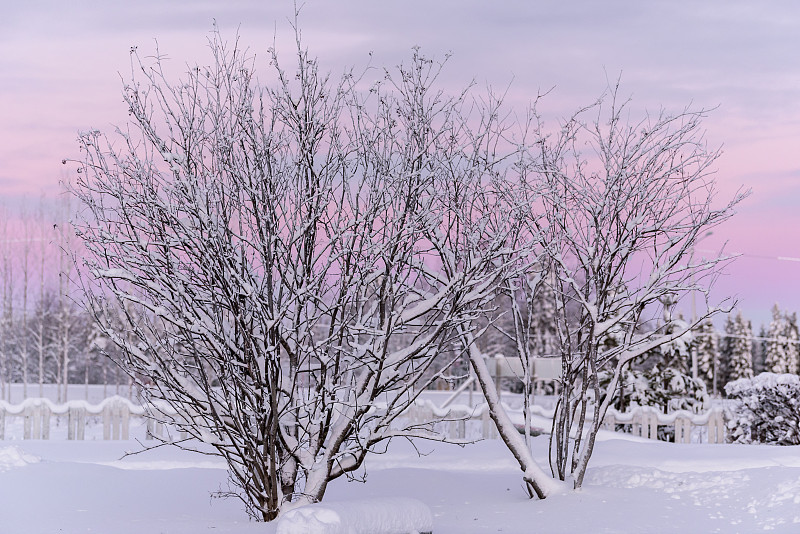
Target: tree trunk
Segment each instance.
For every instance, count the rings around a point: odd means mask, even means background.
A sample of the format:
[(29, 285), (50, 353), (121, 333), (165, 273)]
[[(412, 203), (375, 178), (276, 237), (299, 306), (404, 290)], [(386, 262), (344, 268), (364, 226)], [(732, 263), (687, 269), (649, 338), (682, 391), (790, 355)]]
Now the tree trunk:
[(521, 468), (528, 493), (531, 497), (535, 496), (541, 499), (561, 490), (562, 485), (545, 473), (536, 463), (518, 430), (516, 429), (499, 401), (496, 389), (482, 355), (472, 343), (470, 347), (470, 362), (489, 406), (490, 416), (494, 422), (501, 438), (514, 456)]

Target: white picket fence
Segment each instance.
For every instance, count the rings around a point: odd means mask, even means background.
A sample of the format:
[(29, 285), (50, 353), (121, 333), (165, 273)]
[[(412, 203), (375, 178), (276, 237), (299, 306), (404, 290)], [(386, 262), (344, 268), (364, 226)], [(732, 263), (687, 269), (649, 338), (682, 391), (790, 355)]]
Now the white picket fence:
[(700, 414), (682, 410), (666, 414), (653, 407), (635, 407), (632, 411), (621, 413), (613, 409), (609, 409), (603, 421), (602, 428), (614, 431), (617, 425), (631, 425), (632, 434), (651, 439), (657, 439), (659, 426), (665, 426), (672, 427), (674, 431), (674, 443), (690, 443), (694, 442), (711, 443), (726, 443), (726, 413), (722, 407), (715, 407)]
[[(615, 431), (618, 425), (630, 425), (631, 433), (635, 436), (658, 440), (658, 428), (661, 426), (674, 428), (674, 443), (726, 443), (726, 420), (725, 411), (717, 406), (701, 414), (696, 414), (686, 411), (678, 411), (668, 414), (664, 414), (654, 407), (635, 407), (629, 412), (619, 412), (610, 408), (604, 418), (601, 426), (603, 430)], [(496, 427), (489, 417), (488, 405), (484, 403), (473, 408), (463, 405), (452, 405), (446, 408), (439, 408), (427, 399), (416, 402), (408, 411), (408, 419), (415, 424), (422, 424), (428, 421), (439, 420), (435, 429), (451, 439), (494, 439), (498, 437)], [(534, 405), (531, 414), (550, 422), (554, 415), (553, 411)], [(517, 418), (513, 417), (518, 410), (506, 406), (506, 410), (512, 415), (512, 419), (521, 420), (521, 413), (517, 413)], [(546, 428), (538, 428), (539, 431), (550, 432), (549, 424)]]
[[(85, 440), (87, 427), (102, 424), (102, 440), (127, 440), (131, 438), (132, 420), (145, 429), (144, 439), (151, 439), (155, 436), (164, 437), (169, 430), (146, 415), (157, 407), (137, 405), (127, 399), (115, 396), (94, 405), (77, 399), (59, 405), (47, 399), (27, 399), (18, 405), (0, 401), (0, 440), (7, 439), (6, 428), (21, 426), (21, 439), (51, 439), (53, 427), (66, 423), (66, 440)], [(725, 414), (721, 408), (714, 408), (702, 414), (695, 414), (685, 411), (664, 414), (651, 407), (636, 407), (632, 411), (623, 413), (610, 409), (603, 420), (602, 429), (614, 431), (618, 425), (628, 425), (633, 435), (657, 440), (659, 426), (671, 426), (674, 430), (674, 442), (679, 443), (725, 443)], [(483, 403), (476, 406), (456, 405), (441, 408), (430, 400), (417, 400), (405, 414), (406, 424), (424, 425), (434, 421), (435, 430), (451, 439), (462, 440), (495, 439), (499, 436), (495, 426), (489, 415), (488, 405)], [(532, 415), (538, 420), (533, 423), (539, 431), (547, 432), (554, 413), (540, 406), (532, 406)], [(514, 420), (521, 420), (521, 411), (505, 406)], [(164, 407), (158, 407), (163, 414)]]
[(147, 410), (154, 408), (137, 405), (124, 397), (115, 396), (106, 399), (96, 405), (80, 400), (74, 400), (59, 404), (43, 398), (29, 398), (18, 404), (11, 404), (0, 400), (0, 440), (9, 439), (7, 429), (14, 428), (21, 422), (22, 430), (20, 438), (49, 440), (53, 434), (52, 429), (66, 422), (66, 439), (71, 440), (87, 440), (86, 429), (97, 424), (98, 419), (102, 427), (102, 440), (130, 440), (131, 421), (136, 419), (146, 428), (145, 439), (151, 439), (155, 436), (165, 436), (165, 427), (146, 416)]

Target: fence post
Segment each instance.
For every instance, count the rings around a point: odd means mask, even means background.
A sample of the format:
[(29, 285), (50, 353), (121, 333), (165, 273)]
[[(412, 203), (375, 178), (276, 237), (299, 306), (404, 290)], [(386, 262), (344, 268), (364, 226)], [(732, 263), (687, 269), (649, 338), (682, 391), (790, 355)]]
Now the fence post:
[(418, 410), (418, 407), (416, 403), (412, 403), (409, 407), (406, 414), (409, 420), (409, 425), (417, 425), (420, 421)]
[(77, 429), (76, 414), (77, 408), (72, 406), (68, 407), (67, 432), (67, 440), (76, 440), (76, 427)]
[(724, 428), (725, 426), (721, 411), (717, 410), (713, 410), (708, 419), (708, 442), (716, 444), (725, 442)]
[(46, 440), (50, 440), (50, 429), (51, 415), (51, 411), (49, 406), (46, 404), (42, 406), (42, 418), (41, 435), (41, 439)]
[(120, 436), (122, 440), (129, 440), (130, 411), (128, 403), (122, 403), (120, 407), (121, 409), (121, 436)]
[(129, 425), (130, 411), (127, 403), (119, 400), (115, 400), (105, 406), (103, 411), (104, 425), (104, 439), (122, 440), (127, 440), (129, 435)]
[(486, 406), (483, 412), (482, 417), (482, 431), (484, 439), (496, 439), (498, 436), (496, 427), (493, 421), (490, 416), (490, 412), (488, 406)]
[(26, 406), (23, 411), (23, 439), (27, 440), (31, 439), (32, 421), (32, 415), (30, 406)]
[(76, 439), (81, 441), (85, 440), (85, 432), (87, 421), (87, 409), (84, 407), (79, 407), (77, 412), (76, 425)]
[(120, 436), (120, 427), (121, 411), (118, 403), (114, 403), (112, 407), (111, 413), (112, 429), (112, 440), (119, 440)]
[(691, 419), (681, 414), (676, 416), (674, 425), (675, 431), (675, 443), (684, 443), (686, 444), (691, 443), (691, 427), (692, 429)]
[(146, 421), (146, 434), (145, 439), (150, 440), (154, 439), (155, 435), (155, 423), (153, 418), (148, 417)]
[(70, 406), (68, 410), (68, 440), (83, 440), (85, 435), (85, 408), (77, 406)]
[(614, 414), (609, 410), (605, 415), (603, 419), (602, 425), (602, 429), (612, 431), (616, 431), (616, 418)]
[(32, 439), (36, 440), (41, 439), (41, 434), (42, 412), (40, 405), (36, 405), (31, 407), (31, 414), (33, 421), (32, 436), (28, 439)]
[(456, 439), (461, 439), (461, 440), (465, 439), (466, 435), (466, 422), (463, 418), (456, 421)]
[(647, 438), (657, 440), (658, 438), (658, 415), (653, 408), (650, 408), (645, 415), (647, 423)]
[(641, 437), (643, 432), (642, 412), (641, 408), (636, 407), (638, 408), (634, 408), (632, 418), (632, 433), (634, 436)]
[(109, 440), (111, 436), (111, 415), (110, 404), (106, 404), (103, 408), (102, 414), (103, 426), (103, 440)]
[(433, 426), (434, 417), (433, 408), (426, 403), (419, 405), (415, 405), (415, 410), (416, 424), (424, 424), (429, 423)]

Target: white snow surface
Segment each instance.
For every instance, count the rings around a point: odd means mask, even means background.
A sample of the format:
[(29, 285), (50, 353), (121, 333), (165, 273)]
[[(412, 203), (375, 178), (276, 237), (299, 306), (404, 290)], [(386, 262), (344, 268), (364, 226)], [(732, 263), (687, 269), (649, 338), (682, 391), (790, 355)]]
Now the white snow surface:
[[(422, 456), (406, 441), (394, 441), (385, 453), (368, 458), (365, 483), (340, 479), (331, 483), (321, 507), (331, 510), (356, 510), (372, 499), (417, 499), (432, 512), (432, 531), (437, 534), (491, 533), (599, 533), (800, 532), (800, 446), (669, 444), (602, 431), (582, 490), (555, 494), (540, 502), (525, 497), (519, 467), (499, 440), (485, 441), (463, 447), (441, 444), (417, 443)], [(195, 534), (200, 532), (269, 534), (278, 532), (278, 523), (262, 524), (249, 521), (239, 500), (211, 498), (212, 492), (228, 490), (225, 464), (215, 458), (166, 447), (131, 455), (125, 453), (141, 451), (142, 445), (135, 441), (120, 442), (88, 441), (0, 441), (0, 533), (27, 534), (50, 532), (75, 533), (136, 533)], [(544, 468), (547, 464), (547, 435), (533, 438), (534, 457)]]
[(386, 498), (380, 499), (357, 500), (346, 502), (322, 503), (301, 507), (290, 511), (279, 518), (277, 525), (277, 534), (411, 534), (432, 532), (433, 526), (432, 514), (430, 508), (417, 499), (405, 498)]
[(0, 472), (17, 467), (21, 467), (31, 463), (35, 463), (39, 461), (37, 457), (21, 452), (18, 447), (11, 446), (0, 448)]

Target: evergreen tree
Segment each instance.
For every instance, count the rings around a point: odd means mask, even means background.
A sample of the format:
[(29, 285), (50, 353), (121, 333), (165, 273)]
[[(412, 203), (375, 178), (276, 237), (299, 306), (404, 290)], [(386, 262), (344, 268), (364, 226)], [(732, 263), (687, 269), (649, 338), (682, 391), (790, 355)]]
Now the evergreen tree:
[(560, 355), (560, 347), (557, 332), (557, 323), (556, 294), (552, 285), (553, 279), (548, 282), (541, 284), (531, 304), (531, 311), (534, 316), (533, 327), (533, 355), (540, 357), (551, 357)]
[(787, 329), (785, 333), (787, 340), (787, 350), (791, 364), (793, 368), (793, 373), (797, 373), (800, 372), (800, 332), (798, 329), (798, 323), (796, 312), (790, 315), (786, 314)]
[(732, 335), (728, 340), (728, 345), (730, 348), (730, 358), (728, 361), (728, 381), (736, 380), (742, 378), (750, 378), (753, 376), (752, 335), (752, 327), (749, 321), (745, 321), (740, 310), (732, 322)]
[(732, 313), (728, 313), (726, 317), (724, 328), (724, 335), (721, 337), (719, 345), (719, 358), (717, 378), (719, 384), (725, 384), (733, 378), (730, 378), (732, 371), (732, 354), (734, 347), (734, 341), (738, 335), (737, 330), (736, 316)]
[(785, 313), (780, 312), (779, 306), (775, 304), (772, 310), (772, 319), (767, 334), (765, 354), (765, 370), (774, 373), (797, 373), (797, 362), (796, 347), (797, 335), (796, 318), (794, 327)]
[[(663, 345), (656, 350), (659, 356), (659, 360), (655, 363), (662, 369), (673, 369), (680, 374), (689, 375), (690, 371), (691, 350), (690, 349), (691, 339), (685, 335)], [(667, 327), (666, 332), (672, 334), (688, 327), (687, 323), (680, 316)]]
[(767, 332), (765, 327), (762, 323), (759, 330), (758, 339), (753, 340), (752, 346), (753, 354), (753, 366), (754, 374), (757, 375), (766, 371), (765, 354), (766, 356), (766, 342)]
[[(714, 380), (717, 370), (719, 355), (718, 339), (714, 327), (713, 323), (710, 319), (703, 322), (701, 326), (700, 331), (696, 338), (698, 361), (698, 376), (705, 381), (707, 386), (713, 386), (715, 382)], [(711, 387), (713, 393), (717, 393)]]

